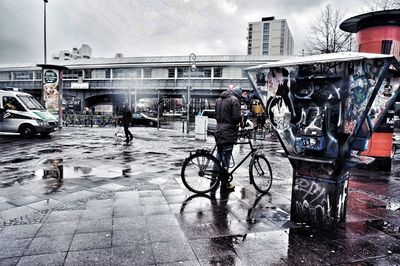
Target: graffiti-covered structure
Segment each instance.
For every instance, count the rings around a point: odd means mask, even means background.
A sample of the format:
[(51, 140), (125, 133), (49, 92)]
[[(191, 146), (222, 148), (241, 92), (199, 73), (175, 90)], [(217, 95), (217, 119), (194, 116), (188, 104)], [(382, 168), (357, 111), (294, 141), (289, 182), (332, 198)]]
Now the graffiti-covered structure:
[[(349, 169), (359, 163), (369, 163), (372, 159), (358, 155), (360, 151), (367, 149), (367, 141), (374, 129), (385, 114), (399, 92), (399, 66), (397, 60), (391, 55), (356, 53), (338, 53), (296, 58), (292, 60), (284, 60), (246, 69), (253, 88), (263, 104), (270, 120), (277, 132), (281, 143), (293, 167), (293, 179), (291, 213), (291, 220), (297, 222), (304, 222), (324, 227), (334, 228), (344, 222), (346, 211)], [(390, 84), (391, 88), (390, 94), (386, 89)]]
[[(378, 11), (362, 14), (348, 19), (341, 23), (340, 28), (346, 32), (356, 33), (356, 49), (360, 52), (374, 53), (391, 54), (400, 60), (400, 8), (393, 10), (388, 10)], [(394, 105), (377, 128), (370, 141), (368, 149), (362, 154), (375, 157), (375, 162), (367, 167), (367, 169), (385, 170), (390, 172), (391, 168), (391, 161), (393, 154), (392, 147), (393, 143), (394, 117)], [(390, 89), (391, 85), (387, 84), (387, 89)]]

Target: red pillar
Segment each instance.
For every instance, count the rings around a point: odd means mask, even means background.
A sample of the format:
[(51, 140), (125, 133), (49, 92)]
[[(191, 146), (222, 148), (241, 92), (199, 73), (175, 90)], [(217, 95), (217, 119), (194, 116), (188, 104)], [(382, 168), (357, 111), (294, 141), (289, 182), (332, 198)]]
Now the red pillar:
[[(396, 10), (387, 10), (368, 13), (347, 19), (340, 26), (341, 29), (348, 32), (356, 33), (357, 41), (357, 46), (358, 52), (392, 54), (400, 61), (400, 9)], [(379, 126), (376, 128), (374, 133), (369, 141), (368, 150), (362, 153), (362, 155), (370, 156), (376, 159), (374, 166), (378, 170), (391, 170), (391, 165), (393, 138), (393, 125), (389, 122), (393, 122), (394, 110), (393, 107)]]

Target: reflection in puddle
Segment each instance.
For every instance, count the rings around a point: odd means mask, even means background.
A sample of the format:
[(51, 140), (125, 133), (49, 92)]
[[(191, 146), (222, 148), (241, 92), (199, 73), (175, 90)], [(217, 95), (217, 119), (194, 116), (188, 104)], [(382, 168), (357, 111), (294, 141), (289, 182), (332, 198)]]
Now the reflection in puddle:
[[(107, 165), (100, 165), (96, 167), (88, 166), (69, 166), (64, 163), (62, 159), (51, 159), (43, 162), (40, 169), (36, 170), (34, 174), (37, 179), (42, 179), (43, 176), (54, 179), (58, 176), (62, 176), (62, 178), (67, 179), (73, 179), (87, 177), (110, 178), (114, 178), (119, 177), (124, 174), (123, 170), (119, 167), (114, 168)], [(125, 175), (130, 172), (125, 170)]]
[(77, 173), (81, 172), (82, 174), (86, 175), (91, 173), (92, 172), (92, 168), (91, 167), (81, 166), (75, 166), (74, 168), (73, 166), (73, 171)]
[(46, 161), (46, 167), (43, 171), (42, 179), (46, 180), (45, 181), (45, 194), (50, 194), (55, 192), (59, 190), (59, 189), (63, 184), (63, 177), (64, 173), (63, 168), (62, 159), (50, 159)]

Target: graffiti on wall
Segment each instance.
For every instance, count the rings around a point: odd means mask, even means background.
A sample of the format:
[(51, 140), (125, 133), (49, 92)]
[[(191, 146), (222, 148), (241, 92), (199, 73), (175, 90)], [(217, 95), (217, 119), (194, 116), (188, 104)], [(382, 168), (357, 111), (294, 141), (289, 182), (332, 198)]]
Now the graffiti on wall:
[[(250, 80), (257, 89), (258, 96), (266, 108), (267, 115), (279, 135), (282, 143), (290, 155), (330, 158), (339, 158), (339, 147), (344, 144), (355, 131), (360, 121), (364, 117), (365, 111), (373, 93), (377, 81), (383, 70), (384, 64), (384, 59), (370, 59), (344, 62), (314, 63), (284, 67), (268, 68), (260, 70), (254, 73), (249, 73)], [(382, 96), (384, 91), (393, 90), (395, 83), (397, 91), (399, 81), (390, 79), (382, 84)], [(385, 104), (380, 101), (375, 103), (377, 107), (382, 109)]]
[(343, 182), (337, 183), (330, 183), (308, 179), (306, 178), (298, 177), (293, 181), (295, 182), (293, 194), (294, 200), (295, 215), (300, 217), (304, 220), (320, 226), (332, 225), (335, 221), (344, 217), (345, 211), (345, 203), (347, 199), (347, 179)]

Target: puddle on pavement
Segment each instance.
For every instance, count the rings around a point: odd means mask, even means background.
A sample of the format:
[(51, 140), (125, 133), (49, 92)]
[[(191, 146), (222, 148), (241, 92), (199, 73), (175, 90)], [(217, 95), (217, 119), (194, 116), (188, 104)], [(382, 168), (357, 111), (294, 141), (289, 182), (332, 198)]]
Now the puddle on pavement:
[(8, 160), (6, 159), (3, 161), (1, 161), (1, 164), (13, 164), (29, 161), (36, 159), (38, 159), (38, 157), (32, 156), (23, 156), (25, 157), (16, 158)]
[(61, 179), (66, 178), (70, 179), (74, 178), (91, 177), (110, 178), (114, 178), (119, 177), (124, 174), (124, 169), (120, 168), (110, 168), (106, 164), (98, 167), (86, 166), (71, 166), (63, 164), (63, 159), (59, 158), (60, 159), (50, 159), (46, 160), (41, 163), (41, 167), (34, 172), (36, 179), (46, 179), (50, 178), (55, 179)]
[(373, 220), (367, 221), (367, 224), (372, 227), (383, 232), (384, 233), (389, 235), (397, 239), (400, 239), (400, 227), (387, 221), (380, 219), (378, 220)]
[(38, 151), (39, 154), (46, 154), (57, 153), (61, 153), (62, 151), (62, 149), (56, 148), (51, 148), (47, 149), (43, 149)]

